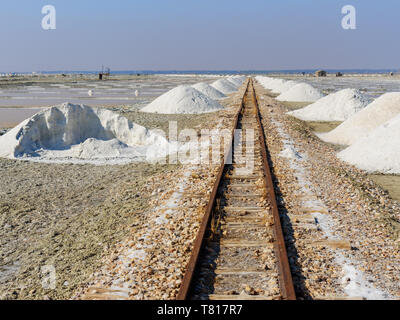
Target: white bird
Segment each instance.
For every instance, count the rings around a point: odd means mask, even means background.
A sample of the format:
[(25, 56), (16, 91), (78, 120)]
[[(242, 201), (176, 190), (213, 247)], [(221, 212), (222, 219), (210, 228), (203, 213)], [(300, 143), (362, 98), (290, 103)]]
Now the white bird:
[(139, 95), (139, 91), (137, 90), (136, 89), (134, 93), (137, 98)]
[(93, 90), (88, 90), (88, 94), (90, 97), (93, 96), (94, 92)]

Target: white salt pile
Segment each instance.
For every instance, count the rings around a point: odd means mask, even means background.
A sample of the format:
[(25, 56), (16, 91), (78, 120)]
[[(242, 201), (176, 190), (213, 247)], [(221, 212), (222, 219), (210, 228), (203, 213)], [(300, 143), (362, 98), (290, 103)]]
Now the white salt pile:
[(262, 76), (256, 76), (255, 78), (264, 88), (268, 89), (267, 84), (268, 86), (268, 84), (273, 78)]
[(224, 108), (219, 103), (197, 90), (190, 86), (181, 85), (167, 92), (156, 99), (148, 105), (141, 109), (141, 111), (145, 112), (167, 114), (195, 114), (213, 112)]
[(204, 94), (212, 99), (220, 99), (226, 97), (226, 95), (221, 92), (210, 85), (206, 83), (202, 82), (192, 85), (192, 87)]
[(239, 87), (239, 86), (234, 84), (230, 81), (224, 78), (222, 79), (220, 79), (212, 83), (211, 86), (218, 90), (226, 95), (237, 91)]
[(0, 137), (0, 157), (40, 161), (73, 162), (81, 161), (92, 163), (103, 163), (106, 159), (108, 163), (125, 163), (138, 160), (150, 160), (164, 154), (169, 144), (164, 137), (136, 124), (117, 114), (106, 109), (92, 108), (84, 105), (64, 104), (45, 109), (21, 123), (6, 134)]
[(385, 123), (374, 130), (367, 135), (359, 139), (349, 147), (338, 154), (339, 158), (345, 161), (369, 172), (379, 172), (389, 174), (400, 174), (400, 114), (394, 118)]
[(390, 93), (387, 93), (381, 96), (373, 102), (363, 109), (345, 121), (333, 130), (327, 133), (323, 133), (318, 135), (324, 141), (336, 144), (346, 145), (350, 145), (370, 132), (391, 119), (400, 113), (400, 92), (394, 92)]
[(369, 104), (370, 100), (364, 96), (356, 89), (344, 89), (334, 93), (330, 94), (320, 99), (314, 103), (304, 108), (289, 112), (287, 113), (302, 120), (309, 121), (345, 121), (356, 113), (364, 108)]
[(312, 102), (316, 101), (324, 96), (319, 90), (310, 85), (306, 83), (299, 83), (292, 87), (288, 90), (279, 95), (276, 99), (280, 101), (305, 102)]
[(256, 79), (263, 87), (267, 89), (272, 91), (273, 93), (277, 93), (279, 94), (289, 90), (290, 89), (299, 83), (295, 81), (291, 80), (287, 81), (282, 79), (266, 77), (261, 76), (257, 76)]
[(276, 85), (274, 89), (273, 90), (274, 93), (281, 93), (285, 92), (289, 90), (296, 85), (300, 83), (292, 80), (288, 80), (290, 81), (286, 81), (279, 85)]
[(241, 86), (245, 80), (246, 78), (245, 76), (241, 76), (237, 75), (238, 76), (232, 76), (227, 78), (227, 80), (231, 82), (236, 86)]
[(280, 93), (282, 88), (286, 81), (282, 79), (273, 79), (266, 84), (266, 88), (271, 90), (272, 92), (276, 93)]

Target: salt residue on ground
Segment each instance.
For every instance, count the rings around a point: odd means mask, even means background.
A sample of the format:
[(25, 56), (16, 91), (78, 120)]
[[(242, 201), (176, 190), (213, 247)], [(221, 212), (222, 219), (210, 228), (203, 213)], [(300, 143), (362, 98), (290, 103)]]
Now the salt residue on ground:
[(369, 104), (370, 100), (365, 97), (357, 89), (344, 89), (331, 94), (320, 99), (314, 103), (304, 108), (287, 113), (304, 121), (344, 121), (356, 113), (364, 108)]
[(400, 113), (400, 92), (394, 92), (390, 93), (387, 93), (381, 96), (373, 102), (363, 109), (345, 121), (333, 130), (327, 133), (324, 133), (317, 135), (323, 140), (330, 143), (345, 145), (350, 145), (370, 132), (391, 119)]
[(201, 82), (193, 85), (192, 86), (193, 88), (199, 91), (212, 99), (220, 99), (226, 97), (222, 92), (216, 89), (207, 83)]
[(0, 157), (38, 161), (57, 162), (78, 162), (102, 164), (106, 162), (114, 164), (142, 160), (151, 160), (163, 155), (167, 152), (168, 144), (167, 140), (162, 136), (130, 121), (124, 117), (109, 110), (98, 108), (92, 108), (84, 105), (64, 104), (45, 109), (28, 119), (24, 121), (4, 135), (0, 137)]
[(157, 98), (148, 105), (140, 110), (144, 112), (167, 114), (195, 114), (213, 112), (224, 108), (219, 103), (197, 90), (190, 86), (182, 85), (177, 87), (176, 87)]
[(277, 97), (277, 100), (281, 101), (304, 102), (312, 102), (316, 101), (324, 96), (319, 90), (310, 85), (306, 83), (299, 83), (294, 86), (288, 90), (284, 92)]
[(221, 79), (220, 79), (212, 83), (211, 86), (215, 88), (220, 91), (226, 95), (237, 91), (239, 87), (239, 85), (235, 85), (234, 83), (230, 81), (225, 78)]
[(358, 140), (346, 149), (340, 152), (337, 156), (341, 159), (360, 168), (369, 172), (379, 172), (389, 174), (400, 174), (400, 143), (400, 114), (377, 128), (364, 137)]

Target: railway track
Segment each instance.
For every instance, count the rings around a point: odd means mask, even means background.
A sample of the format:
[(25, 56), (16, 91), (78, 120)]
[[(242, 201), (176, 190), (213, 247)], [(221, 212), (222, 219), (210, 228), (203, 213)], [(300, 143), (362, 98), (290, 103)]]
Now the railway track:
[[(255, 300), (267, 300), (276, 299), (295, 300), (295, 295), (275, 195), (271, 173), (268, 162), (264, 133), (260, 116), (253, 80), (249, 78), (240, 109), (234, 120), (235, 129), (241, 129), (246, 134), (240, 139), (232, 139), (231, 148), (233, 155), (232, 164), (222, 164), (210, 197), (209, 203), (207, 207), (177, 299), (181, 300), (188, 299), (234, 300), (238, 299)], [(241, 146), (240, 154), (245, 155), (247, 162), (243, 162), (235, 152)], [(254, 165), (247, 170), (249, 163)]]

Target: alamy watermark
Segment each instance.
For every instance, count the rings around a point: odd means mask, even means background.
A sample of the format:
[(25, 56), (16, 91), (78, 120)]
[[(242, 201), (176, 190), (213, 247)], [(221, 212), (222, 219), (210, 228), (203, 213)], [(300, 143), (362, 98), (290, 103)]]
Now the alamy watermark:
[(356, 9), (354, 6), (350, 5), (346, 5), (342, 7), (342, 14), (345, 15), (342, 19), (341, 24), (343, 29), (348, 30), (354, 30), (357, 28), (356, 21)]
[(42, 28), (45, 30), (55, 30), (56, 28), (56, 10), (54, 6), (52, 5), (46, 5), (42, 7), (41, 13), (45, 15), (42, 19), (41, 24)]
[(203, 129), (199, 132), (194, 129), (187, 129), (181, 130), (178, 135), (177, 121), (169, 121), (168, 140), (164, 131), (159, 129), (152, 132), (161, 138), (151, 144), (146, 153), (146, 160), (149, 162), (155, 162), (165, 164), (178, 164), (220, 165), (222, 161), (226, 164), (230, 164), (234, 163), (240, 165), (235, 169), (237, 174), (243, 175), (252, 173), (254, 168), (254, 149), (255, 133), (253, 128), (245, 129), (234, 129), (232, 138), (232, 131), (227, 129)]

